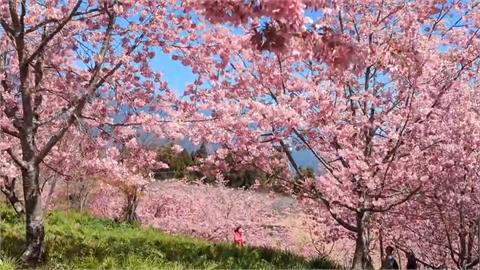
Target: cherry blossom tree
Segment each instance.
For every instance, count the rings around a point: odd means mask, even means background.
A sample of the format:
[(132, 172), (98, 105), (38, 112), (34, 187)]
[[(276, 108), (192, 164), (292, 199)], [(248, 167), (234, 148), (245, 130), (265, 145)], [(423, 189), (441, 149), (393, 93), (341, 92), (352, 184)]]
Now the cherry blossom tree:
[[(152, 168), (169, 167), (164, 163), (155, 161), (155, 152), (150, 152), (150, 155), (146, 155), (144, 149), (135, 148), (131, 150), (127, 148), (123, 148), (123, 153), (120, 154), (119, 162), (112, 160), (113, 164), (109, 167), (110, 169), (105, 168), (104, 179), (101, 183), (96, 195), (99, 196), (98, 192), (103, 193), (107, 199), (113, 196), (109, 196), (104, 192), (120, 193), (123, 197), (123, 203), (116, 208), (121, 210), (120, 214), (114, 217), (117, 219), (129, 222), (140, 222), (137, 212), (137, 208), (141, 198), (144, 194), (147, 185), (153, 181), (152, 174), (150, 172)], [(106, 208), (98, 204), (95, 208), (100, 209), (100, 208), (112, 210), (112, 208)], [(145, 160), (138, 160), (142, 158)]]
[[(304, 23), (304, 34), (282, 39), (282, 48), (260, 52), (258, 46), (252, 46), (251, 39), (231, 32), (227, 26), (212, 25), (203, 38), (206, 42), (191, 50), (177, 50), (175, 58), (184, 61), (198, 76), (197, 82), (187, 87), (186, 93), (196, 106), (198, 116), (206, 119), (195, 124), (196, 128), (190, 130), (198, 142), (208, 142), (220, 145), (214, 162), (220, 166), (231, 151), (243, 157), (243, 163), (254, 163), (268, 172), (272, 170), (269, 157), (280, 152), (284, 154), (283, 162), (289, 163), (294, 172), (300, 170), (292, 151), (308, 151), (318, 160), (321, 173), (314, 178), (304, 180), (302, 184), (294, 183), (300, 196), (321, 202), (335, 221), (350, 232), (356, 241), (352, 267), (358, 269), (369, 265), (371, 217), (377, 213), (386, 213), (409, 200), (427, 185), (429, 177), (423, 174), (418, 160), (424, 159), (430, 149), (435, 148), (444, 142), (440, 132), (432, 128), (445, 114), (450, 102), (448, 95), (462, 92), (476, 74), (480, 52), (478, 33), (479, 5), (469, 1), (424, 1), (408, 2), (386, 1), (338, 1)], [(268, 33), (269, 24), (265, 25), (260, 18), (237, 15), (234, 20), (245, 18)], [(227, 1), (231, 10), (225, 14), (242, 14), (231, 1)], [(238, 32), (247, 32), (253, 29), (235, 23)], [(302, 7), (313, 10), (312, 1)], [(258, 39), (254, 30), (250, 37)]]
[(129, 170), (122, 166), (118, 166), (115, 171), (114, 175), (110, 173), (100, 178), (91, 189), (91, 195), (87, 204), (87, 208), (93, 213), (97, 215), (111, 218), (118, 221), (135, 222), (139, 222), (140, 218), (138, 214), (137, 208), (147, 185), (152, 182), (152, 179), (139, 175), (132, 174)]
[[(100, 191), (106, 191), (101, 187), (115, 187), (115, 189), (110, 188), (108, 192), (116, 192), (126, 195), (125, 207), (119, 206), (123, 211), (123, 215), (118, 217), (129, 221), (136, 221), (135, 209), (143, 187), (150, 182), (147, 172), (153, 166), (162, 166), (154, 158), (154, 152), (141, 148), (129, 148), (125, 146), (117, 146), (101, 147), (96, 140), (87, 137), (74, 139), (68, 136), (66, 141), (62, 141), (58, 146), (63, 152), (53, 152), (45, 163), (45, 170), (53, 172), (56, 177), (50, 180), (46, 179), (42, 185), (42, 194), (46, 207), (51, 208), (68, 201), (69, 207), (81, 210), (85, 210), (91, 196), (98, 196)], [(76, 163), (68, 162), (75, 159)]]
[(43, 207), (40, 197), (40, 167), (73, 126), (85, 136), (97, 139), (101, 146), (118, 142), (135, 145), (139, 125), (148, 126), (151, 133), (156, 133), (161, 137), (179, 134), (175, 123), (163, 123), (166, 117), (174, 118), (175, 111), (172, 105), (175, 95), (169, 91), (159, 72), (152, 69), (149, 62), (155, 55), (155, 49), (166, 51), (177, 42), (181, 43), (183, 35), (191, 29), (191, 22), (184, 20), (172, 11), (179, 8), (176, 1), (147, 2), (119, 1), (43, 1), (0, 1), (0, 36), (2, 63), (0, 67), (1, 93), (1, 104), (0, 123), (2, 134), (2, 153), (9, 156), (9, 164), (14, 164), (21, 173), (25, 206), (27, 246), (21, 258), (26, 263), (37, 263), (42, 260), (44, 251)]
[(451, 101), (446, 109), (448, 114), (438, 119), (434, 127), (442, 137), (443, 143), (439, 147), (432, 149), (424, 159), (420, 160), (422, 172), (429, 177), (425, 187), (414, 199), (387, 216), (387, 226), (393, 228), (386, 234), (389, 240), (396, 243), (405, 250), (412, 249), (423, 263), (431, 267), (456, 267), (460, 269), (470, 269), (479, 264), (479, 219), (480, 201), (478, 173), (479, 168), (478, 137), (480, 130), (480, 124), (478, 120), (478, 82), (473, 81), (466, 85), (461, 93), (456, 93), (445, 96)]

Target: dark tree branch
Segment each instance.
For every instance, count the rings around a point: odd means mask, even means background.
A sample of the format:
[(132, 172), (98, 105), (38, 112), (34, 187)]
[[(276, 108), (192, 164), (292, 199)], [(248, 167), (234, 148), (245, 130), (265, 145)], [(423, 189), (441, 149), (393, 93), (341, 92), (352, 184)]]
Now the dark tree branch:
[(34, 32), (50, 23), (56, 23), (60, 22), (56, 19), (47, 19), (30, 28), (25, 30), (25, 33), (28, 34)]
[(0, 190), (5, 196), (6, 197), (17, 214), (17, 215), (21, 215), (24, 213), (25, 209), (23, 202), (18, 198), (15, 188), (16, 184), (17, 178), (13, 177), (9, 177), (5, 175), (0, 175), (0, 177), (4, 179), (3, 185), (0, 185)]
[(19, 30), (20, 26), (20, 24), (17, 12), (17, 4), (16, 0), (9, 0), (9, 9), (10, 15), (14, 29), (15, 33), (16, 32)]
[(375, 212), (385, 212), (389, 211), (393, 208), (409, 200), (413, 195), (417, 194), (420, 189), (421, 189), (422, 185), (419, 185), (418, 187), (411, 191), (403, 198), (395, 202), (388, 205), (388, 206), (381, 208), (374, 208), (374, 207), (365, 209), (368, 211)]
[(15, 163), (17, 165), (22, 169), (27, 169), (27, 164), (22, 160), (14, 153), (13, 152), (11, 148), (8, 148), (6, 151), (10, 156)]
[(26, 66), (30, 64), (44, 49), (49, 42), (59, 33), (72, 18), (80, 7), (82, 1), (78, 0), (74, 7), (67, 17), (64, 18), (60, 23), (52, 32), (42, 39), (39, 46), (37, 48), (27, 59), (27, 60), (22, 63), (23, 66)]
[(13, 130), (11, 130), (6, 127), (2, 127), (1, 126), (0, 131), (8, 135), (18, 138), (20, 138), (20, 137), (19, 133)]
[(10, 36), (14, 36), (15, 32), (14, 33), (14, 29), (11, 28), (4, 19), (0, 18), (0, 24), (2, 27)]

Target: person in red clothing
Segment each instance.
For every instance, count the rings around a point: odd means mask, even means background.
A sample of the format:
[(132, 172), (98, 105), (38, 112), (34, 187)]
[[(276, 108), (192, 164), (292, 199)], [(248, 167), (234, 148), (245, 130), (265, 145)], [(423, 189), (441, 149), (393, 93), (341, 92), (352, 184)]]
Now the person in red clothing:
[(234, 233), (234, 244), (238, 246), (243, 247), (245, 243), (244, 235), (243, 234), (243, 230), (241, 226), (239, 226), (235, 228)]

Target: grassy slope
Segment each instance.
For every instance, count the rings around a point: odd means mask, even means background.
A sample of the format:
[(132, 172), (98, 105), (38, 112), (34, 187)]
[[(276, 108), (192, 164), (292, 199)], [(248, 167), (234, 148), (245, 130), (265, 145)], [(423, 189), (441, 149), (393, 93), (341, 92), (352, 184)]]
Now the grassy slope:
[[(223, 269), (282, 268), (334, 268), (333, 264), (323, 260), (307, 261), (303, 258), (289, 253), (263, 248), (246, 248), (240, 249), (228, 244), (217, 244), (193, 238), (169, 235), (153, 229), (143, 228), (137, 225), (117, 224), (109, 220), (102, 219), (79, 213), (53, 212), (47, 217), (46, 228), (47, 252), (47, 262), (43, 269), (74, 269), (97, 268), (110, 269), (170, 269), (199, 268), (206, 269), (219, 268)], [(13, 267), (15, 259), (21, 252), (24, 241), (24, 221), (16, 216), (11, 209), (0, 203), (0, 258), (4, 260), (0, 265), (0, 269), (8, 269)]]

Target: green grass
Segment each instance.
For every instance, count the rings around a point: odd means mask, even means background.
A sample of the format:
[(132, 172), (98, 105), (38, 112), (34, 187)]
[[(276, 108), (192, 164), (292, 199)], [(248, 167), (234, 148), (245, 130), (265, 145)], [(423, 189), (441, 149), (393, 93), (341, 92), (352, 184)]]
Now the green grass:
[(16, 259), (15, 258), (6, 256), (1, 253), (0, 254), (0, 270), (14, 270), (18, 265), (18, 263)]
[[(335, 264), (325, 260), (316, 260), (308, 261), (301, 257), (290, 253), (266, 248), (238, 248), (229, 244), (213, 243), (189, 237), (169, 235), (154, 229), (144, 228), (138, 225), (114, 223), (110, 220), (97, 218), (86, 214), (55, 211), (48, 215), (46, 223), (47, 260), (42, 269), (175, 269), (273, 269), (303, 269), (307, 268), (326, 269), (336, 268)], [(13, 269), (18, 265), (15, 259), (19, 257), (24, 245), (24, 219), (16, 216), (10, 208), (0, 203), (0, 238), (1, 242), (0, 269)]]

